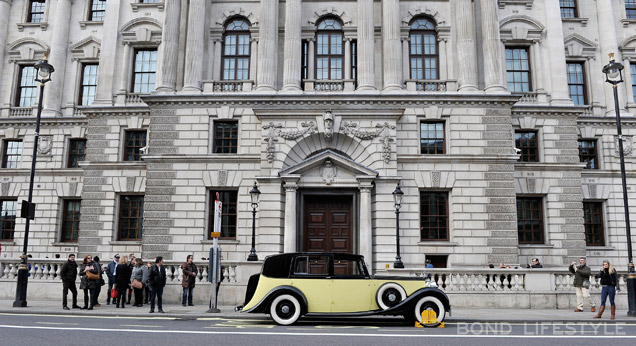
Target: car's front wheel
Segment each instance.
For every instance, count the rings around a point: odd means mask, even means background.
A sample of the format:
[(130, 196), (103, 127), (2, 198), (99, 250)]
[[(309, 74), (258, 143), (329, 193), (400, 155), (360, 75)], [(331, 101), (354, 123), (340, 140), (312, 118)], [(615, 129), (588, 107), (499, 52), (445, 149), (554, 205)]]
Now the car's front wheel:
[(397, 305), (406, 298), (407, 295), (405, 289), (400, 285), (396, 283), (391, 282), (383, 285), (378, 289), (376, 296), (376, 300), (378, 305), (382, 310), (386, 310), (391, 308)]
[[(443, 303), (439, 298), (432, 296), (426, 296), (419, 299), (415, 305), (413, 311), (415, 320), (421, 323), (427, 327), (434, 327), (439, 325), (444, 321), (446, 312), (445, 307)], [(436, 321), (433, 323), (423, 323), (422, 318), (422, 313), (426, 310), (431, 310), (435, 312), (436, 316)]]
[(280, 325), (290, 325), (297, 321), (300, 316), (301, 312), (301, 306), (297, 298), (289, 294), (283, 294), (276, 297), (272, 302), (270, 306), (270, 314), (274, 321)]

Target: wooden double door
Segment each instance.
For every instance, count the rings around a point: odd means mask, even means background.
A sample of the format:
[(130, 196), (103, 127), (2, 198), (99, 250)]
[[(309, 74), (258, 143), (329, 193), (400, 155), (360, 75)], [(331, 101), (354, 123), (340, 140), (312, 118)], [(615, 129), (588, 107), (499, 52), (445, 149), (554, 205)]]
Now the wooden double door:
[(323, 251), (353, 253), (353, 196), (349, 195), (304, 195), (303, 226), (303, 251), (312, 251), (321, 252)]

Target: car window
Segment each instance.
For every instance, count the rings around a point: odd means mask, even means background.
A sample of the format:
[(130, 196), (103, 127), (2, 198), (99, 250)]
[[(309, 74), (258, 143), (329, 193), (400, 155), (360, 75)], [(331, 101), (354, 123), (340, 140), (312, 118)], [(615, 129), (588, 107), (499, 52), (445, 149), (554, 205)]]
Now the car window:
[(293, 273), (296, 275), (328, 275), (329, 271), (328, 268), (329, 260), (329, 256), (323, 256), (315, 255), (313, 256), (297, 256), (295, 260)]
[(334, 271), (335, 275), (360, 276), (364, 276), (365, 273), (362, 267), (362, 262), (358, 260), (353, 259), (334, 259)]

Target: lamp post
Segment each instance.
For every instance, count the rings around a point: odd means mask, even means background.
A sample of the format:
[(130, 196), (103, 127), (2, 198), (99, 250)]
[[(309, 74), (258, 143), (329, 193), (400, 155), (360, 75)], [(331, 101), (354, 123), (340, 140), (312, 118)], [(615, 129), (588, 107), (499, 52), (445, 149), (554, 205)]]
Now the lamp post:
[(636, 316), (636, 275), (633, 261), (628, 200), (625, 168), (623, 144), (617, 86), (619, 83), (623, 82), (622, 71), (624, 67), (621, 63), (615, 62), (614, 57), (614, 53), (609, 53), (610, 63), (603, 67), (602, 71), (606, 76), (606, 82), (612, 84), (615, 108), (619, 153), (623, 196), (627, 244), (628, 266), (628, 271), (626, 279), (627, 283), (628, 303), (628, 316)]
[(27, 250), (30, 225), (30, 220), (34, 219), (35, 210), (35, 206), (32, 202), (34, 179), (36, 165), (40, 126), (43, 98), (43, 94), (45, 83), (51, 80), (50, 75), (54, 70), (53, 66), (47, 62), (48, 54), (45, 53), (43, 59), (38, 62), (34, 67), (36, 69), (38, 78), (34, 79), (39, 83), (39, 95), (33, 151), (28, 194), (28, 201), (22, 201), (21, 216), (25, 218), (25, 232), (23, 248), (23, 252), (21, 258), (21, 262), (18, 269), (18, 275), (15, 301), (13, 303), (13, 307), (27, 307), (27, 302), (26, 297), (27, 293), (28, 277)]
[(395, 190), (392, 194), (394, 199), (395, 212), (396, 216), (396, 241), (397, 253), (396, 260), (393, 265), (394, 268), (404, 268), (404, 265), (401, 259), (400, 252), (399, 224), (399, 211), (402, 203), (402, 199), (404, 194), (402, 191), (398, 182)]
[(251, 199), (252, 213), (252, 229), (251, 244), (251, 248), (250, 253), (247, 258), (247, 261), (258, 261), (258, 257), (255, 250), (255, 220), (256, 210), (261, 192), (258, 189), (255, 181), (253, 188), (249, 191)]

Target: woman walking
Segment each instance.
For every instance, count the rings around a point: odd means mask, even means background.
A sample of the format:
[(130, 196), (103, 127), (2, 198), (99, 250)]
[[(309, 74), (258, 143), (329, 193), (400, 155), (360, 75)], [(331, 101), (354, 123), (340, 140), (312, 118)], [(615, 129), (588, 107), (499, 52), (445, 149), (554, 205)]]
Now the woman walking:
[(601, 304), (600, 309), (598, 313), (594, 318), (601, 318), (603, 313), (605, 309), (605, 305), (608, 295), (610, 300), (611, 310), (611, 320), (615, 319), (615, 294), (620, 291), (619, 283), (618, 278), (616, 271), (612, 265), (606, 260), (603, 263), (603, 267), (598, 274), (595, 275), (595, 278), (599, 279), (602, 286), (601, 295)]
[(84, 306), (80, 309), (87, 309), (89, 305), (89, 291), (87, 277), (85, 271), (86, 273), (86, 268), (88, 264), (88, 260), (92, 256), (88, 255), (86, 256), (85, 256), (82, 263), (80, 267), (80, 289), (83, 290), (84, 294)]
[(115, 281), (117, 288), (117, 304), (116, 308), (120, 308), (125, 308), (125, 296), (129, 287), (130, 283), (131, 273), (131, 269), (128, 265), (126, 256), (122, 256), (117, 267)]
[(135, 299), (133, 306), (138, 307), (143, 306), (143, 270), (144, 266), (143, 262), (141, 258), (136, 258), (134, 262), (135, 266), (132, 270), (131, 281), (131, 285), (133, 286)]
[[(98, 265), (93, 262), (92, 256), (88, 255), (84, 259), (82, 266), (81, 266), (79, 275), (81, 276), (81, 281), (80, 288), (84, 290), (84, 297), (85, 305), (82, 309), (86, 308), (87, 302), (88, 306), (87, 310), (92, 310), (96, 304), (97, 300), (97, 296), (99, 285), (99, 281), (101, 277), (101, 270)], [(90, 293), (90, 302), (88, 302), (88, 293)]]

